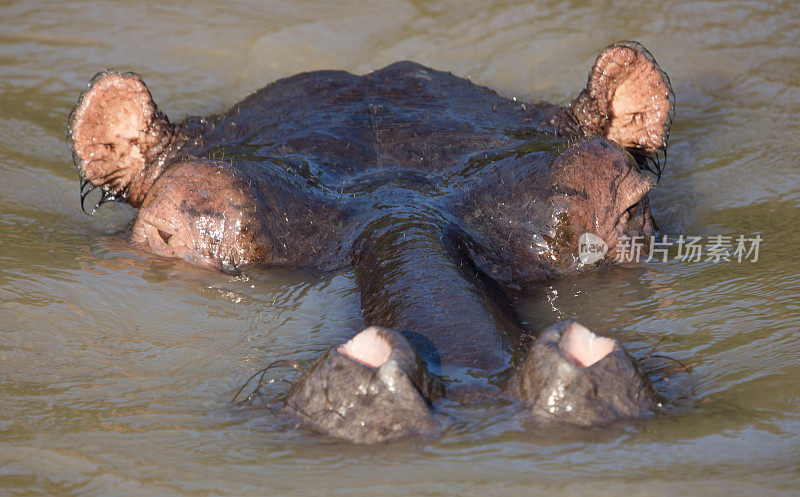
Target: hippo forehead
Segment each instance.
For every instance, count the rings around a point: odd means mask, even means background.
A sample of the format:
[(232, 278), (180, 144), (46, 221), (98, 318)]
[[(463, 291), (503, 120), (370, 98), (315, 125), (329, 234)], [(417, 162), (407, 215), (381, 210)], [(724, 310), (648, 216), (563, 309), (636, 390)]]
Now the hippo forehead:
[(354, 173), (370, 169), (410, 169), (437, 172), (465, 166), (478, 154), (519, 153), (551, 150), (565, 140), (556, 136), (550, 121), (558, 108), (552, 106), (523, 104), (500, 96), (495, 92), (448, 73), (430, 69), (412, 62), (400, 62), (361, 77), (342, 71), (319, 71), (301, 74), (277, 81), (251, 95), (218, 118), (211, 132), (207, 132), (196, 143), (195, 154), (244, 160), (261, 161), (274, 158), (305, 163), (311, 172), (321, 174)]

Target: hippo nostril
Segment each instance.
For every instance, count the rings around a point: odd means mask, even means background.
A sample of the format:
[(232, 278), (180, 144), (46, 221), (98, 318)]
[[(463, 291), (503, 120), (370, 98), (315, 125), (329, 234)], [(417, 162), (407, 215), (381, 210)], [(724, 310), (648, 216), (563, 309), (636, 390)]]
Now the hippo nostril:
[(375, 327), (369, 327), (358, 334), (350, 340), (337, 348), (337, 352), (355, 361), (370, 367), (378, 368), (388, 361), (392, 352), (392, 347), (388, 342), (380, 333), (380, 329)]
[(559, 347), (570, 360), (577, 365), (583, 367), (588, 367), (596, 363), (601, 360), (613, 351), (615, 344), (615, 340), (605, 337), (599, 336), (595, 334), (587, 328), (577, 323), (573, 322), (563, 333), (559, 343)]

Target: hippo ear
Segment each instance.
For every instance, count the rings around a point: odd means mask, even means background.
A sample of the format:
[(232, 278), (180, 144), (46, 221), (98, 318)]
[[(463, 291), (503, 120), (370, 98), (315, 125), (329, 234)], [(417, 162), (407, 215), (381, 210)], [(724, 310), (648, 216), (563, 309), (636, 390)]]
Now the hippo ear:
[(69, 136), (72, 141), (75, 164), (84, 180), (95, 186), (102, 186), (104, 191), (118, 198), (126, 198), (134, 207), (140, 204), (153, 178), (146, 178), (149, 167), (169, 143), (171, 135), (171, 128), (165, 116), (159, 112), (146, 86), (139, 76), (131, 73), (122, 74), (112, 71), (105, 71), (95, 76), (71, 114)]
[(674, 112), (674, 96), (668, 76), (659, 67), (650, 53), (637, 42), (620, 42), (605, 48), (597, 58), (590, 73), (587, 86), (571, 104), (568, 110), (580, 126), (584, 134), (604, 136), (635, 152), (650, 153), (665, 149)]

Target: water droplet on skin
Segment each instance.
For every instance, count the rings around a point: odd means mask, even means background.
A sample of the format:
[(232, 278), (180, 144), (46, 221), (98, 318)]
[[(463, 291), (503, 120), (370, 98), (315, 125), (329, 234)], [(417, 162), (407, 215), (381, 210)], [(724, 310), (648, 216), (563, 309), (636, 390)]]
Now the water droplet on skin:
[(532, 241), (531, 248), (535, 250), (538, 255), (541, 255), (552, 252), (550, 246), (540, 234), (537, 233), (532, 236)]

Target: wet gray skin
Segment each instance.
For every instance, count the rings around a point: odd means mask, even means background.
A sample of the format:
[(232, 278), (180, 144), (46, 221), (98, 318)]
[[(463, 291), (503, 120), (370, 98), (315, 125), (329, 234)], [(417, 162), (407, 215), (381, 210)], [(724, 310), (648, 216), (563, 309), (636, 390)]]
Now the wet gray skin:
[[(390, 342), (406, 351), (406, 341), (431, 371), (447, 381), (451, 398), (463, 399), (502, 395), (502, 378), (514, 356), (533, 334), (521, 324), (512, 302), (518, 293), (535, 292), (541, 282), (614, 263), (619, 236), (653, 234), (647, 194), (660, 171), (654, 159), (666, 146), (673, 108), (668, 78), (639, 44), (612, 45), (598, 56), (584, 91), (566, 106), (516, 103), (458, 77), (404, 61), (361, 77), (339, 71), (317, 71), (275, 81), (218, 116), (188, 118), (174, 125), (158, 109), (138, 75), (104, 72), (95, 77), (72, 114), (70, 129), (76, 163), (84, 183), (83, 192), (100, 186), (106, 200), (124, 200), (139, 209), (131, 237), (134, 244), (155, 254), (229, 272), (254, 265), (301, 267), (324, 272), (355, 266), (365, 324), (397, 330)], [(332, 351), (295, 388), (288, 401), (309, 426), (334, 436), (360, 442), (380, 441), (413, 432), (430, 434), (438, 423), (428, 409), (435, 396), (420, 383), (415, 360), (398, 361), (397, 391), (378, 391), (378, 397), (367, 402), (356, 393), (376, 371)], [(589, 268), (577, 259), (578, 236), (590, 231), (604, 240), (610, 249), (605, 259)], [(392, 405), (406, 404), (419, 424), (394, 429)], [(588, 415), (563, 419), (584, 425), (607, 420), (612, 416)], [(348, 416), (372, 420), (370, 429), (356, 433)], [(347, 420), (330, 418), (330, 414), (349, 404)], [(632, 408), (613, 410), (622, 418), (642, 412)], [(525, 391), (523, 404), (538, 393)], [(587, 402), (573, 404), (591, 412)], [(524, 384), (546, 385), (538, 380)]]
[(449, 425), (449, 419), (430, 410), (430, 404), (444, 394), (444, 386), (427, 371), (426, 367), (403, 337), (397, 333), (380, 327), (369, 327), (344, 344), (330, 349), (294, 384), (285, 401), (285, 410), (290, 414), (298, 415), (302, 423), (327, 435), (359, 443), (372, 443), (393, 440), (414, 435), (434, 435)]
[(557, 323), (544, 330), (534, 343), (517, 369), (511, 374), (506, 392), (510, 395), (521, 400), (526, 407), (531, 419), (540, 422), (560, 422), (584, 426), (603, 424), (619, 419), (643, 417), (653, 414), (654, 408), (652, 389), (634, 359), (630, 357), (618, 341), (596, 335), (575, 321), (567, 320)]

